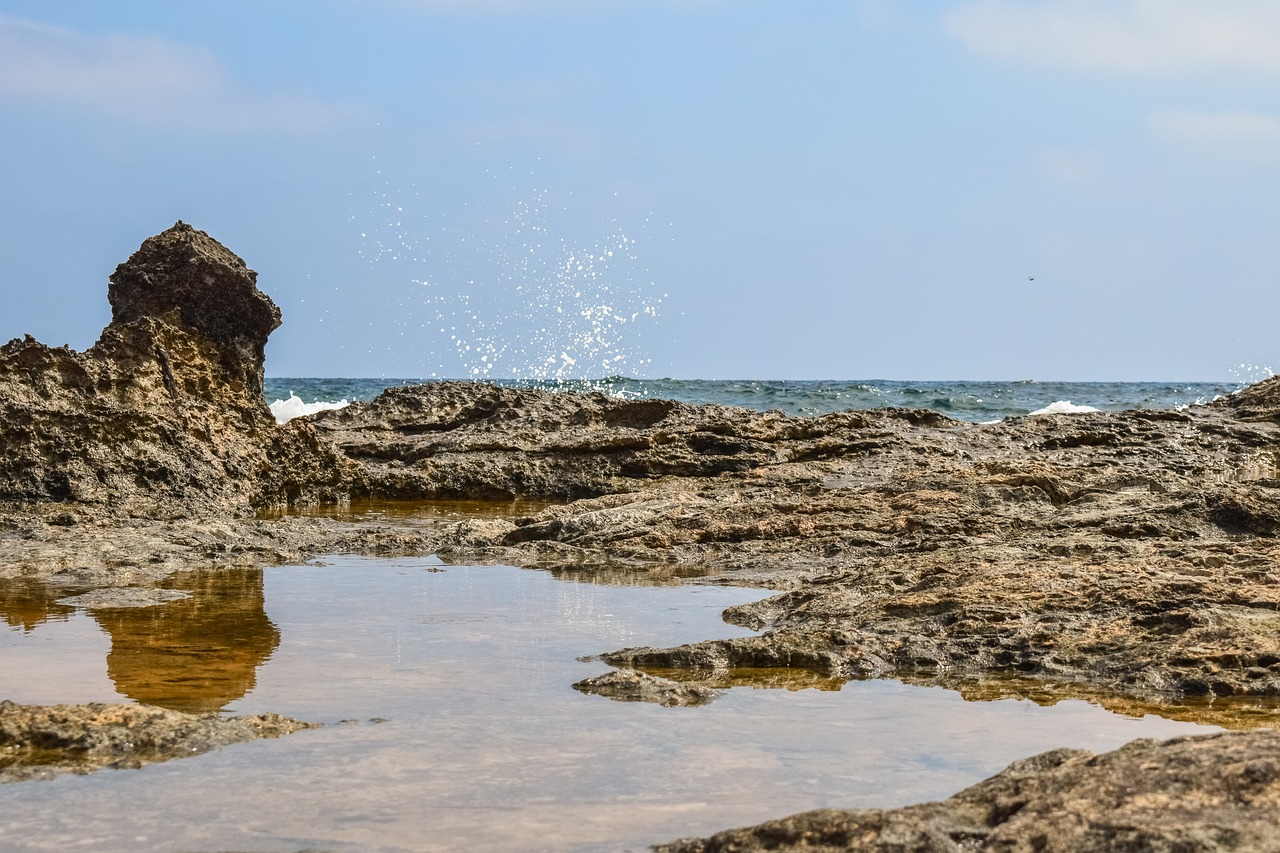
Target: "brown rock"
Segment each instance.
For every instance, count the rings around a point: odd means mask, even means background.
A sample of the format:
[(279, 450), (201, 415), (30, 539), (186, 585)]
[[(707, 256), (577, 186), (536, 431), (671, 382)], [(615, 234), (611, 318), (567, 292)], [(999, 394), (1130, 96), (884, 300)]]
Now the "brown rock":
[(190, 714), (143, 705), (103, 704), (28, 706), (0, 700), (0, 782), (47, 779), (63, 773), (85, 774), (101, 768), (130, 769), (175, 758), (193, 756), (222, 746), (265, 737), (274, 738), (316, 725), (273, 714), (225, 718), (217, 714)]
[[(264, 350), (269, 334), (281, 324), (280, 309), (256, 287), (256, 272), (247, 268), (245, 262), (208, 235), (180, 221), (168, 230), (146, 240), (126, 262), (119, 265), (109, 281), (108, 298), (112, 308), (111, 326), (120, 327), (148, 318), (161, 319), (175, 327), (190, 330), (216, 345), (228, 389), (254, 399), (262, 396)], [(187, 382), (182, 387), (186, 393), (214, 390), (212, 385), (193, 387)]]
[(700, 839), (685, 839), (654, 847), (662, 853), (746, 853), (750, 851), (836, 851), (950, 853), (965, 851), (1070, 851), (1080, 853), (1126, 850), (1163, 851), (1280, 851), (1280, 734), (1270, 730), (1176, 739), (1164, 742), (1140, 740), (1100, 756), (1081, 750), (1060, 749), (1017, 762), (995, 776), (942, 802), (908, 806), (897, 810), (820, 810)]
[[(84, 353), (44, 346), (28, 336), (0, 348), (0, 503), (80, 505), (112, 514), (146, 516), (245, 514), (254, 506), (320, 493), (319, 481), (329, 480), (323, 496), (335, 500), (342, 476), (337, 458), (321, 449), (306, 458), (307, 487), (294, 484), (287, 465), (300, 455), (291, 448), (316, 448), (303, 423), (281, 434), (262, 397), (264, 344), (280, 320), (279, 309), (255, 287), (255, 275), (241, 260), (204, 233), (181, 223), (149, 240), (112, 275), (109, 292), (114, 318), (96, 344)], [(286, 463), (273, 469), (270, 452), (280, 451)]]

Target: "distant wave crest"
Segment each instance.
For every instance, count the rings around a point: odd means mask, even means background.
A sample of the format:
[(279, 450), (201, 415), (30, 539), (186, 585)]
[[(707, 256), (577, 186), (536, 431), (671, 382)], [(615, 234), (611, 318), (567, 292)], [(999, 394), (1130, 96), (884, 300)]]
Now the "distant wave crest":
[(1099, 411), (1099, 409), (1091, 406), (1083, 405), (1077, 405), (1068, 400), (1058, 400), (1044, 407), (1029, 413), (1031, 416), (1038, 415), (1058, 414), (1071, 413), (1086, 413)]
[(291, 391), (288, 400), (277, 399), (268, 406), (278, 423), (282, 424), (297, 417), (308, 415), (327, 410), (340, 409), (349, 405), (349, 400), (345, 399), (331, 402), (327, 401), (319, 401), (311, 403), (306, 403)]

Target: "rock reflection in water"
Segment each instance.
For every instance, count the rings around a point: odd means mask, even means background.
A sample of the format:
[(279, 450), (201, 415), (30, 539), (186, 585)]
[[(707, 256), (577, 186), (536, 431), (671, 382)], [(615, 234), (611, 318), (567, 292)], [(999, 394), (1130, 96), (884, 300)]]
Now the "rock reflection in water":
[(44, 622), (65, 620), (75, 609), (70, 606), (57, 604), (57, 600), (67, 595), (66, 590), (22, 578), (0, 580), (0, 619), (12, 627), (19, 628), (28, 633)]
[(327, 518), (353, 523), (372, 522), (380, 523), (425, 524), (456, 521), (471, 518), (489, 519), (496, 518), (512, 519), (533, 515), (552, 505), (551, 501), (520, 499), (499, 501), (450, 499), (420, 500), (380, 500), (364, 499), (351, 501), (341, 504), (327, 504), (307, 506), (275, 507), (262, 510), (258, 516), (271, 519), (289, 516)]
[(190, 598), (153, 607), (95, 609), (91, 615), (111, 637), (111, 650), (107, 657), (108, 674), (120, 693), (138, 702), (186, 712), (213, 712), (246, 695), (255, 685), (257, 668), (269, 658), (279, 644), (280, 634), (265, 612), (262, 569), (210, 569), (181, 574), (170, 586), (192, 593)]

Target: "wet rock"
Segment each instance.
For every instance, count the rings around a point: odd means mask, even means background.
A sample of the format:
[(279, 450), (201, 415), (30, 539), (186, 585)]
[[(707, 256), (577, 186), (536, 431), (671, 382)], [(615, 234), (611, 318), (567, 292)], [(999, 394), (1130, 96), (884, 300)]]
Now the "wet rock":
[(664, 853), (727, 853), (731, 851), (959, 851), (983, 850), (1090, 851), (1143, 850), (1250, 851), (1280, 850), (1280, 826), (1274, 818), (1280, 808), (1280, 732), (1258, 731), (1160, 741), (1140, 740), (1100, 756), (1081, 750), (1060, 749), (1017, 762), (1000, 773), (940, 803), (914, 805), (894, 810), (826, 810), (809, 812), (751, 827), (723, 832), (704, 839), (685, 839), (654, 847)]
[(699, 685), (679, 682), (633, 670), (614, 670), (603, 675), (585, 679), (574, 684), (573, 688), (584, 693), (601, 696), (619, 701), (649, 702), (667, 707), (684, 706), (701, 706), (709, 703), (720, 695), (719, 691)]
[(195, 755), (230, 744), (262, 738), (274, 738), (316, 725), (273, 714), (225, 718), (217, 714), (190, 714), (142, 705), (89, 704), (79, 705), (27, 706), (0, 700), (0, 782), (46, 779), (65, 773), (85, 774), (102, 768), (131, 769), (158, 762)]

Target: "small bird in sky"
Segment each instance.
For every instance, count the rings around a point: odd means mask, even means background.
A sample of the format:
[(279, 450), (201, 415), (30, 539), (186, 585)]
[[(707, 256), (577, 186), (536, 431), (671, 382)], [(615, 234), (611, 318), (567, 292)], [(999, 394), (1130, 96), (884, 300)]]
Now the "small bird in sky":
[(1032, 282), (1035, 281), (1035, 277), (1033, 276), (1028, 276), (1028, 281)]

